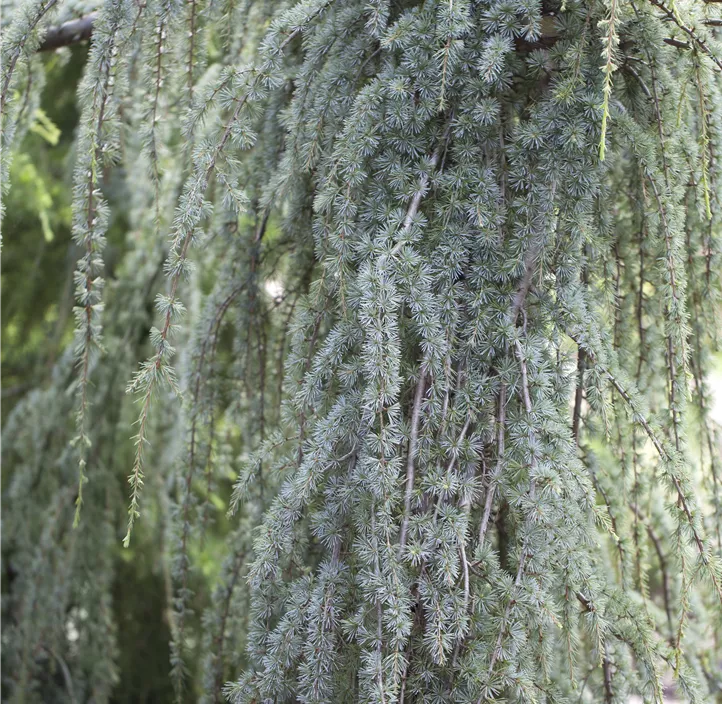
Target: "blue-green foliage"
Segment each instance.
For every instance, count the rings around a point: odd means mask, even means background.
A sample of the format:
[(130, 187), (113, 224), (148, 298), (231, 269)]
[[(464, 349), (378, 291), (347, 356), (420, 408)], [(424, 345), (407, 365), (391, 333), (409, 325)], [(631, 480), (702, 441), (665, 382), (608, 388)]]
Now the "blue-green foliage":
[[(722, 588), (719, 433), (712, 416), (708, 376), (719, 320), (722, 91), (714, 6), (698, 2), (466, 0), (389, 3), (382, 0), (303, 0), (295, 4), (106, 0), (95, 22), (85, 79), (75, 167), (74, 238), (79, 247), (75, 383), (68, 356), (56, 365), (54, 380), (18, 401), (6, 426), (12, 507), (5, 547), (22, 576), (11, 586), (10, 690), (18, 702), (50, 689), (38, 651), (65, 665), (54, 697), (107, 701), (117, 676), (113, 620), (107, 604), (120, 549), (119, 476), (131, 484), (124, 547), (154, 554), (164, 581), (173, 683), (178, 701), (348, 703), (625, 702), (632, 693), (660, 704), (668, 675), (690, 702), (720, 699)], [(23, 5), (4, 45), (3, 101), (15, 89), (3, 126), (13, 145), (26, 116), (16, 106), (29, 77), (50, 3)], [(129, 203), (128, 248), (102, 314), (112, 320), (100, 356), (102, 249), (110, 217)], [(62, 471), (32, 479), (55, 445)], [(108, 171), (124, 179), (123, 198), (102, 195)], [(67, 422), (67, 386), (76, 384), (78, 429)], [(73, 500), (78, 507), (75, 533), (64, 520)], [(45, 517), (25, 526), (21, 505)], [(67, 477), (80, 458), (80, 492)], [(96, 669), (89, 667), (98, 642), (107, 643)], [(117, 393), (136, 366), (128, 386), (133, 406)], [(56, 545), (67, 558), (47, 561)], [(47, 612), (27, 605), (51, 599)]]

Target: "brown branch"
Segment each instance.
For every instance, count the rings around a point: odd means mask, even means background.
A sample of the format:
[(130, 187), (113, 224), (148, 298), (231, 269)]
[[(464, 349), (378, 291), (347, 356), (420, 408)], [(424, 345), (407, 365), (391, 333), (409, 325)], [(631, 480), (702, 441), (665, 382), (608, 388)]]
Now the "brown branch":
[(690, 50), (691, 46), (688, 42), (680, 41), (676, 39), (672, 38), (664, 38), (663, 42), (673, 47), (685, 50)]
[(605, 704), (610, 704), (614, 699), (614, 695), (612, 683), (613, 679), (611, 668), (611, 663), (606, 645), (602, 664), (604, 680)]
[(38, 48), (38, 52), (51, 51), (90, 39), (98, 13), (92, 12), (86, 16), (68, 21), (58, 26), (49, 28)]

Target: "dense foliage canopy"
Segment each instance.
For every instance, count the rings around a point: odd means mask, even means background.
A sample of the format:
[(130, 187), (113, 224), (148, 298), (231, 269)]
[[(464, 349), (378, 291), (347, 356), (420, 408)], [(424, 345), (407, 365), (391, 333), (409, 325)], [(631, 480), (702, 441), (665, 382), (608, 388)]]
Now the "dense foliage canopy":
[(722, 460), (708, 383), (719, 341), (722, 216), (722, 7), (716, 0), (113, 0), (74, 6), (71, 0), (22, 0), (4, 8), (1, 77), (3, 213), (3, 493), (2, 690), (12, 702), (265, 702), (342, 703), (627, 702), (632, 694), (660, 704), (669, 683), (689, 702), (722, 702)]

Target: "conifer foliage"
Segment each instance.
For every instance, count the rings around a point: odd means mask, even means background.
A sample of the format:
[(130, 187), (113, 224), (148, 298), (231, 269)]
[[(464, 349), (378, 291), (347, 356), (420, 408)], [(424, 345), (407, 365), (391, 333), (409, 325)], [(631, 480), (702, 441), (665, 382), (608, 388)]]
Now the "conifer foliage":
[[(177, 701), (341, 703), (627, 702), (631, 694), (661, 704), (669, 676), (686, 702), (722, 702), (722, 460), (708, 377), (718, 345), (722, 224), (722, 5), (700, 0), (306, 0), (273, 3), (229, 0), (105, 0), (97, 9), (82, 83), (72, 182), (76, 340), (8, 411), (3, 431), (4, 488), (3, 689), (10, 701), (109, 702), (124, 688), (117, 591), (133, 593), (127, 562), (151, 560), (163, 586), (165, 622), (171, 639), (169, 671)], [(49, 27), (68, 16), (61, 0), (22, 0), (2, 31), (3, 187), (41, 99), (47, 63), (37, 51)], [(112, 271), (103, 254), (111, 235), (115, 243)]]

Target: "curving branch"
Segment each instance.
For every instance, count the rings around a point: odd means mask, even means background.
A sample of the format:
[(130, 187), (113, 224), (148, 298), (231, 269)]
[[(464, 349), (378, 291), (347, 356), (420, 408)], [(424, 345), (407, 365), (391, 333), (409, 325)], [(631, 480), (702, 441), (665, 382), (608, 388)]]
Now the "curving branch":
[(97, 18), (97, 12), (93, 12), (83, 17), (67, 21), (61, 25), (49, 28), (44, 37), (38, 49), (39, 52), (50, 51), (84, 41), (88, 40), (92, 34), (94, 23)]

